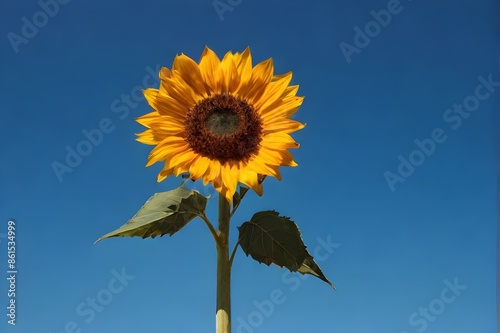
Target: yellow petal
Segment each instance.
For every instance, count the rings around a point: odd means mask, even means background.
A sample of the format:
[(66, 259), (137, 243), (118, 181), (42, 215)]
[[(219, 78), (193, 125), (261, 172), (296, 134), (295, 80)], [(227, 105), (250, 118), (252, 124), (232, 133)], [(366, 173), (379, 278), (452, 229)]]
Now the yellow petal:
[(205, 47), (200, 60), (199, 67), (203, 80), (214, 93), (220, 93), (222, 86), (222, 75), (220, 69), (220, 61), (216, 54), (212, 50), (207, 47)]
[(279, 101), (275, 102), (274, 104), (267, 107), (263, 109), (258, 109), (264, 121), (269, 123), (271, 121), (275, 121), (273, 120), (280, 117), (284, 117), (288, 118), (296, 112), (301, 105), (303, 101), (303, 97), (292, 96), (294, 97), (288, 97)]
[(290, 82), (292, 77), (292, 73), (288, 73), (288, 75), (285, 75), (278, 80), (271, 82), (267, 85), (265, 90), (259, 100), (254, 103), (254, 106), (258, 109), (264, 109), (268, 106), (273, 104), (276, 101), (281, 98), (282, 95)]
[(205, 85), (198, 65), (195, 61), (183, 54), (175, 58), (172, 70), (175, 75), (180, 75), (185, 83), (191, 87), (195, 93), (203, 97), (207, 97), (207, 93)]
[(164, 131), (176, 129), (174, 130), (178, 131), (183, 131), (185, 126), (183, 122), (181, 122), (179, 118), (168, 116), (161, 115), (154, 111), (155, 115), (148, 115), (137, 118), (136, 117), (136, 121), (142, 125), (149, 128), (154, 128), (154, 130)]
[(278, 179), (281, 179), (278, 168), (273, 166), (267, 165), (263, 160), (258, 158), (259, 157), (254, 158), (248, 162), (247, 167), (250, 170), (258, 174), (260, 174), (274, 177)]
[(252, 58), (250, 53), (250, 49), (247, 47), (244, 51), (239, 57), (235, 57), (235, 62), (240, 80), (238, 87), (235, 89), (234, 94), (241, 97), (243, 96), (240, 93), (241, 89), (246, 86), (251, 78), (252, 74)]
[(148, 162), (145, 166), (149, 166), (157, 162), (171, 157), (173, 152), (175, 152), (178, 147), (185, 147), (186, 143), (184, 139), (180, 137), (168, 137), (159, 143), (157, 145), (150, 153), (148, 158)]
[(252, 73), (251, 77), (245, 84), (241, 86), (238, 92), (238, 97), (243, 98), (253, 104), (258, 101), (261, 96), (265, 90), (267, 85), (270, 81), (272, 77), (273, 71), (273, 62), (271, 58), (258, 64), (252, 69)]
[(221, 193), (223, 185), (222, 178), (221, 174), (219, 173), (211, 182), (215, 190), (216, 190)]
[(266, 83), (270, 82), (271, 79), (273, 75), (274, 68), (273, 64), (273, 60), (274, 59), (270, 58), (264, 61), (263, 61), (255, 66), (252, 71), (252, 77), (256, 78), (257, 79), (258, 78), (261, 82)]
[(276, 133), (270, 133), (262, 137), (261, 145), (276, 150), (290, 148), (298, 148), (299, 145), (289, 134), (281, 132)]
[(292, 156), (290, 152), (286, 150), (278, 150), (270, 149), (266, 147), (261, 147), (259, 152), (259, 156), (265, 163), (269, 165), (280, 166), (291, 166), (293, 167), (298, 165), (294, 161)]
[(160, 80), (164, 80), (171, 77), (171, 72), (168, 68), (164, 67), (163, 66), (160, 70), (159, 75)]
[(172, 168), (168, 168), (166, 164), (168, 163), (166, 161), (165, 164), (163, 168), (160, 172), (157, 177), (157, 182), (161, 182), (162, 181), (166, 178), (171, 175), (173, 170)]
[(291, 133), (304, 128), (305, 125), (297, 121), (286, 118), (281, 118), (275, 121), (269, 121), (266, 118), (263, 122), (263, 134), (265, 135), (269, 133), (280, 132), (287, 133)]
[(247, 169), (245, 169), (240, 172), (239, 181), (247, 186), (251, 188), (260, 196), (262, 196), (263, 192), (263, 188), (261, 183), (258, 182), (258, 174), (255, 172), (251, 171)]
[[(239, 67), (242, 62), (247, 62), (247, 61), (250, 57), (250, 61), (251, 60), (250, 47), (249, 49), (248, 45), (242, 53), (236, 52), (234, 55), (233, 59), (237, 67)], [(241, 74), (240, 71), (239, 74)], [(251, 61), (250, 62), (251, 65)]]
[[(210, 159), (206, 157), (202, 156), (198, 156), (198, 158), (194, 161), (190, 167), (189, 171), (190, 173), (190, 177), (195, 180), (197, 180), (203, 177), (208, 169), (210, 164)], [(208, 183), (204, 183), (205, 186)]]
[(146, 144), (153, 145), (155, 145), (162, 141), (166, 136), (163, 135), (163, 133), (159, 133), (150, 129), (138, 134), (137, 135), (136, 141)]
[[(220, 162), (216, 161), (210, 160), (209, 166), (206, 173), (204, 177), (204, 182), (206, 182), (206, 183), (214, 181), (220, 174)], [(215, 184), (214, 187), (215, 189)]]
[(222, 83), (222, 92), (227, 93), (234, 92), (239, 85), (240, 79), (238, 73), (237, 68), (233, 60), (233, 56), (231, 52), (227, 52), (220, 65), (220, 70), (221, 68), (223, 78)]
[(161, 82), (169, 96), (185, 105), (188, 109), (196, 104), (196, 102), (201, 98), (193, 90), (184, 80), (180, 75), (175, 75)]
[(158, 112), (154, 111), (141, 116), (134, 119), (142, 125), (149, 128), (150, 126), (148, 125), (150, 121), (152, 121), (157, 118), (159, 117), (159, 116)]
[(188, 169), (191, 163), (197, 156), (194, 152), (190, 150), (188, 145), (187, 144), (184, 146), (179, 146), (174, 150), (171, 151), (172, 156), (170, 159), (169, 163), (169, 167), (178, 167), (182, 166), (183, 169)]
[(147, 101), (151, 107), (156, 110), (159, 114), (164, 115), (169, 115), (174, 117), (183, 121), (185, 117), (190, 106), (183, 102), (171, 97), (171, 96), (160, 94), (158, 90), (154, 89), (145, 89), (143, 93)]
[(239, 178), (239, 170), (237, 164), (226, 163), (221, 167), (222, 179), (223, 183), (227, 190), (226, 197), (229, 196), (228, 201), (232, 201), (232, 197), (236, 189)]
[[(167, 67), (162, 67), (160, 70), (159, 74), (160, 82), (161, 82), (172, 76), (170, 69), (166, 68)], [(160, 93), (165, 94), (166, 92), (165, 88), (160, 83), (159, 92)]]
[(220, 195), (224, 196), (226, 200), (230, 203), (232, 202), (232, 198), (234, 194), (234, 191), (232, 191), (225, 186), (223, 184), (220, 190), (219, 189)]

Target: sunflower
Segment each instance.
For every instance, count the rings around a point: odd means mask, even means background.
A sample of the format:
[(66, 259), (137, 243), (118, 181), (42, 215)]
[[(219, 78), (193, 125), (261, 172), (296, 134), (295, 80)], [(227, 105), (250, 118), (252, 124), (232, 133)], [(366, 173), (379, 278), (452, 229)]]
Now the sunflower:
[(160, 89), (149, 88), (143, 91), (146, 99), (154, 111), (135, 119), (148, 129), (137, 135), (139, 142), (155, 146), (150, 153), (146, 167), (163, 160), (164, 166), (158, 176), (158, 183), (170, 175), (179, 175), (187, 172), (192, 180), (202, 179), (205, 186), (209, 183), (230, 202), (238, 184), (242, 183), (251, 188), (259, 195), (263, 194), (262, 181), (265, 176), (271, 176), (281, 180), (279, 166), (297, 166), (291, 154), (287, 149), (300, 147), (289, 133), (302, 129), (305, 125), (290, 118), (302, 104), (303, 97), (296, 96), (298, 85), (289, 86), (292, 76), (291, 72), (275, 76), (272, 58), (264, 61), (252, 67), (251, 53), (248, 47), (241, 53), (227, 52), (221, 61), (213, 51), (205, 46), (199, 64), (183, 54), (175, 57), (171, 70), (163, 67), (160, 71)]

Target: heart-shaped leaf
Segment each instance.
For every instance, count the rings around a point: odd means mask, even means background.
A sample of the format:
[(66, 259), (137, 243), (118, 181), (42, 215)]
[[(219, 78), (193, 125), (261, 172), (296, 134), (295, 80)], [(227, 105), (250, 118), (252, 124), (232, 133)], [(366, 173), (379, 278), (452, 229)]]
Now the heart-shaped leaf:
[(121, 236), (138, 236), (143, 238), (150, 237), (162, 236), (166, 234), (172, 235), (184, 227), (189, 222), (205, 210), (207, 199), (197, 191), (189, 190), (182, 185), (178, 188), (170, 191), (157, 193), (150, 197), (137, 213), (128, 222), (118, 229), (107, 234), (99, 238), (96, 242), (106, 238)]
[(311, 274), (328, 283), (335, 289), (332, 283), (328, 280), (307, 250), (305, 245), (301, 237), (301, 234), (296, 224), (288, 218), (280, 216), (278, 212), (272, 211), (262, 211), (253, 215), (250, 221), (243, 223), (239, 228), (239, 243), (246, 255), (251, 255), (253, 259), (259, 262), (268, 265), (272, 263), (281, 267), (285, 267), (294, 272), (299, 272), (303, 274)]

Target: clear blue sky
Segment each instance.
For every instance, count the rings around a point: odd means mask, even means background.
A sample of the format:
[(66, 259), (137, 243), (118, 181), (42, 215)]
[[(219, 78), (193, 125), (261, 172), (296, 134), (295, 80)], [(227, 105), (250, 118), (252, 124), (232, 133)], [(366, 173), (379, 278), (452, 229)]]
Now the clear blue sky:
[[(293, 152), (299, 167), (282, 169), (284, 181), (266, 180), (264, 197), (249, 194), (232, 223), (232, 242), (236, 239), (236, 228), (257, 210), (274, 209), (298, 222), (306, 244), (338, 291), (313, 276), (304, 280), (282, 268), (262, 266), (238, 251), (232, 276), (233, 332), (402, 333), (489, 333), (496, 332), (496, 150), (500, 88), (497, 6), (493, 1), (328, 1), (278, 1), (220, 0), (220, 16), (211, 1), (69, 1), (45, 6), (48, 16), (37, 1), (1, 1), (0, 87), (2, 94), (0, 197), (0, 234), (6, 234), (8, 219), (15, 219), (17, 230), (17, 326), (7, 325), (8, 286), (5, 278), (0, 279), (0, 331), (30, 333), (213, 332), (215, 319), (215, 250), (211, 236), (201, 220), (195, 220), (175, 236), (152, 239), (112, 238), (94, 245), (95, 239), (125, 223), (153, 193), (173, 189), (181, 180), (173, 178), (159, 184), (155, 180), (161, 165), (144, 168), (150, 148), (133, 140), (143, 128), (133, 120), (151, 109), (138, 93), (143, 87), (158, 87), (155, 78), (158, 65), (170, 67), (175, 54), (184, 53), (197, 60), (206, 44), (220, 55), (250, 46), (255, 63), (273, 56), (277, 73), (294, 72), (292, 83), (300, 85), (299, 95), (307, 97), (295, 118), (308, 125), (294, 136), (302, 146)], [(53, 170), (54, 162), (66, 164), (67, 147), (88, 152), (59, 178)], [(89, 153), (85, 134), (101, 126), (104, 131)], [(1, 276), (6, 277), (6, 239), (0, 239)], [(210, 201), (210, 217), (214, 218), (216, 199)]]

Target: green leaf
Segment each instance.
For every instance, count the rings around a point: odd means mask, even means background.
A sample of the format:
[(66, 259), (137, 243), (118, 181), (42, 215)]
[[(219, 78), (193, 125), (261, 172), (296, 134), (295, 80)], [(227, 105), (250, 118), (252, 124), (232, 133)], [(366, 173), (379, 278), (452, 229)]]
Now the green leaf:
[(272, 263), (280, 267), (285, 267), (294, 272), (299, 272), (303, 274), (311, 274), (328, 283), (335, 289), (332, 283), (328, 280), (307, 250), (305, 245), (301, 237), (301, 234), (296, 224), (288, 218), (280, 216), (278, 212), (272, 211), (262, 211), (253, 215), (250, 221), (243, 223), (239, 228), (239, 243), (246, 255), (251, 255), (253, 259), (259, 262), (268, 265)]
[(106, 238), (121, 236), (139, 236), (143, 238), (150, 237), (154, 238), (159, 235), (162, 236), (166, 234), (172, 235), (184, 227), (190, 221), (200, 214), (204, 213), (207, 201), (207, 198), (203, 196), (197, 191), (189, 190), (182, 185), (176, 189), (170, 191), (157, 193), (150, 197), (137, 213), (128, 222), (118, 229), (107, 234), (99, 238), (96, 242)]

